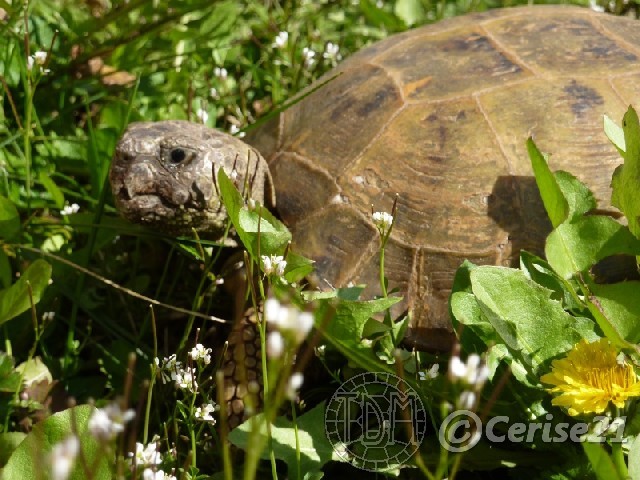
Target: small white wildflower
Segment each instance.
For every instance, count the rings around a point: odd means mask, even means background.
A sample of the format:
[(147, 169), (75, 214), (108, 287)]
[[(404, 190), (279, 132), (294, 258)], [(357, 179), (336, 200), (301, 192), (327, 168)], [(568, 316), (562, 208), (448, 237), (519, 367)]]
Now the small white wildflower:
[(47, 52), (43, 51), (38, 51), (28, 57), (27, 58), (27, 69), (31, 71), (34, 66), (38, 66), (40, 70), (44, 75), (50, 73), (50, 69), (42, 69), (43, 65), (47, 62)]
[(316, 52), (311, 49), (307, 47), (305, 47), (302, 52), (304, 61), (304, 65), (306, 69), (311, 69), (314, 65), (316, 60), (315, 57), (316, 56)]
[(449, 363), (449, 375), (452, 381), (463, 381), (470, 386), (478, 388), (482, 387), (489, 375), (489, 370), (486, 364), (483, 363), (481, 357), (477, 354), (473, 353), (468, 356), (466, 364), (456, 355), (452, 356)]
[(211, 97), (215, 99), (219, 99), (220, 98), (217, 89), (212, 87), (209, 92)]
[(203, 404), (201, 407), (197, 407), (194, 413), (196, 419), (213, 424), (217, 423), (216, 422), (212, 415), (216, 409), (215, 405), (211, 403), (207, 404)]
[(51, 478), (53, 480), (66, 480), (69, 476), (74, 464), (79, 451), (80, 445), (78, 437), (74, 435), (71, 435), (61, 442), (53, 446), (50, 456)]
[(476, 400), (476, 394), (471, 391), (463, 391), (460, 395), (457, 404), (457, 408), (465, 410), (471, 410), (474, 408)]
[(143, 480), (176, 480), (175, 476), (168, 474), (161, 470), (154, 470), (150, 468), (143, 469), (143, 477), (142, 475)]
[(246, 132), (241, 132), (239, 126), (235, 124), (232, 124), (229, 129), (229, 133), (232, 135), (236, 135), (240, 138), (242, 138), (245, 136)]
[(282, 322), (282, 316), (287, 313), (278, 300), (274, 298), (268, 298), (264, 304), (264, 315), (267, 322), (277, 326)]
[(328, 42), (325, 47), (325, 51), (323, 53), (323, 58), (333, 63), (337, 62), (337, 61), (341, 60), (341, 56), (339, 52), (339, 46), (331, 42)]
[(118, 434), (124, 431), (125, 424), (132, 420), (135, 416), (135, 412), (131, 409), (122, 411), (118, 403), (114, 402), (101, 409), (97, 409), (92, 415), (89, 421), (88, 426), (89, 430), (96, 439), (103, 441), (110, 441)]
[(295, 331), (298, 337), (298, 341), (302, 341), (312, 329), (314, 324), (314, 317), (312, 313), (308, 312), (299, 312), (297, 324), (295, 327)]
[(430, 369), (426, 371), (422, 371), (418, 372), (419, 378), (421, 381), (425, 381), (429, 379), (434, 379), (438, 376), (439, 368), (439, 364), (435, 364), (430, 367)]
[(386, 235), (393, 223), (394, 217), (390, 214), (386, 212), (374, 212), (372, 216), (372, 220), (382, 236)]
[(211, 361), (211, 356), (212, 348), (206, 348), (201, 344), (197, 344), (191, 351), (189, 354), (191, 358), (195, 361), (202, 360), (205, 365), (209, 365)]
[(285, 31), (281, 31), (275, 38), (273, 44), (272, 43), (273, 48), (279, 48), (279, 49), (283, 48), (287, 45), (288, 41), (289, 34)]
[(275, 359), (281, 357), (284, 350), (284, 340), (279, 331), (273, 331), (268, 334), (267, 339), (267, 354), (270, 358)]
[(214, 75), (219, 78), (223, 80), (224, 80), (228, 77), (228, 73), (226, 69), (221, 67), (215, 67), (214, 71)]
[(196, 113), (196, 116), (198, 119), (202, 124), (206, 124), (207, 121), (209, 117), (209, 115), (207, 111), (202, 109), (198, 109)]
[(249, 198), (247, 202), (247, 207), (250, 212), (255, 211), (258, 206), (259, 206), (259, 202), (252, 198)]
[(78, 212), (80, 208), (78, 204), (74, 203), (70, 205), (65, 205), (63, 209), (59, 213), (63, 216), (65, 216), (77, 213)]
[(284, 273), (287, 264), (283, 256), (273, 255), (268, 256), (261, 256), (262, 261), (263, 265), (263, 270), (266, 275), (274, 274), (277, 276), (281, 277)]
[(305, 338), (314, 325), (314, 319), (313, 314), (306, 312), (300, 312), (297, 308), (281, 305), (279, 301), (273, 298), (265, 300), (264, 311), (264, 315), (266, 320), (270, 325), (274, 326), (281, 332), (286, 332), (293, 336), (293, 337), (298, 344)]
[(55, 317), (56, 313), (57, 312), (50, 311), (48, 312), (43, 313), (42, 318), (43, 322), (53, 321)]
[(592, 10), (597, 12), (601, 12), (601, 13), (605, 11), (605, 8), (598, 4), (597, 0), (589, 0), (589, 6)]
[(137, 466), (152, 466), (162, 464), (162, 457), (161, 453), (157, 451), (157, 446), (156, 442), (152, 440), (149, 444), (145, 445), (141, 443), (136, 443), (136, 450), (135, 454), (131, 453), (129, 455)]
[(303, 383), (304, 379), (303, 373), (298, 372), (294, 372), (291, 376), (288, 383), (286, 391), (286, 396), (291, 400), (295, 400), (297, 394)]
[(178, 388), (194, 392), (197, 390), (198, 386), (197, 382), (195, 379), (195, 372), (193, 368), (188, 367), (184, 369), (180, 369), (175, 372), (173, 380)]

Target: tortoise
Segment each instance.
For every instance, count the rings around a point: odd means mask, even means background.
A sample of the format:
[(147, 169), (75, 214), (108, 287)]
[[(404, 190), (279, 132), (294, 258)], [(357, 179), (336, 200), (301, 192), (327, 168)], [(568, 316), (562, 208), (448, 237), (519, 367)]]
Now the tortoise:
[(603, 133), (602, 116), (621, 118), (628, 104), (640, 105), (640, 29), (637, 22), (577, 7), (535, 6), (495, 10), (459, 17), (392, 36), (351, 56), (300, 96), (300, 101), (248, 134), (246, 142), (201, 125), (180, 121), (131, 124), (118, 145), (110, 174), (115, 203), (127, 219), (175, 233), (207, 232), (214, 237), (222, 232), (226, 214), (218, 196), (215, 174), (220, 167), (237, 176), (238, 184), (250, 183), (252, 196), (272, 207), (293, 232), (293, 250), (315, 260), (314, 284), (319, 288), (338, 287), (353, 282), (366, 284), (365, 296), (379, 294), (379, 241), (370, 210), (390, 211), (397, 194), (397, 215), (385, 254), (387, 279), (404, 297), (394, 313), (410, 312), (412, 316), (406, 340), (421, 349), (448, 349), (452, 330), (447, 302), (456, 269), (466, 258), (478, 264), (512, 265), (521, 249), (540, 253), (551, 228), (539, 196), (526, 151), (525, 140), (531, 135), (542, 150), (552, 153), (550, 166), (572, 172), (594, 191), (602, 213), (616, 215), (610, 204), (610, 177), (620, 158)]

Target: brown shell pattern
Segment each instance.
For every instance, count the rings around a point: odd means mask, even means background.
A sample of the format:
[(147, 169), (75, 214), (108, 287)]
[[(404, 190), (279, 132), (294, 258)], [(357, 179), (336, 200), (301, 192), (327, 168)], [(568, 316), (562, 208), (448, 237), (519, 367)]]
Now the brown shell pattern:
[(532, 136), (541, 150), (551, 153), (550, 168), (569, 171), (593, 188), (601, 209), (610, 209), (610, 177), (620, 158), (603, 133), (603, 113), (619, 122), (628, 104), (640, 105), (640, 25), (634, 20), (609, 16), (578, 7), (538, 6), (505, 9), (464, 16), (390, 37), (352, 56), (322, 80), (333, 79), (253, 134), (250, 140), (265, 156), (274, 176), (278, 211), (294, 233), (294, 249), (317, 260), (317, 285), (342, 286), (352, 281), (367, 284), (366, 296), (378, 294), (378, 238), (370, 218), (372, 210), (390, 211), (395, 195), (399, 194), (396, 224), (386, 251), (386, 272), (391, 288), (398, 287), (405, 298), (396, 313), (409, 309), (413, 312), (411, 339), (422, 347), (441, 348), (450, 329), (447, 301), (456, 268), (465, 258), (480, 264), (513, 265), (521, 248), (540, 253), (550, 226), (539, 198), (525, 146), (526, 138)]

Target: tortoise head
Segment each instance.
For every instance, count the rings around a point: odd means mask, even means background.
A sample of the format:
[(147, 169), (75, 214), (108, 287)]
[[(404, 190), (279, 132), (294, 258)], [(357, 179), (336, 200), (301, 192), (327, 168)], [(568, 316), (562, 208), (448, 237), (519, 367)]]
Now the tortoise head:
[(131, 123), (117, 145), (110, 172), (110, 180), (116, 205), (121, 214), (131, 221), (173, 234), (190, 234), (193, 228), (211, 238), (221, 238), (226, 225), (227, 214), (220, 197), (217, 182), (218, 170), (222, 168), (248, 196), (270, 207), (274, 204), (272, 183), (267, 164), (258, 152), (237, 138), (205, 126), (184, 121), (163, 121)]

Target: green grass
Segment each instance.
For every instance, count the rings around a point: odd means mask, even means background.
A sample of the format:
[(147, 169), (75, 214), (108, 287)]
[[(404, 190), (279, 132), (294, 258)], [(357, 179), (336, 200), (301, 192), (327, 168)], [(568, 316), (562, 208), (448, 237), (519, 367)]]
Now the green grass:
[[(121, 456), (117, 468), (132, 478), (142, 472), (130, 472), (123, 459), (140, 442), (148, 443), (158, 434), (166, 472), (175, 469), (177, 478), (205, 478), (223, 470), (230, 475), (229, 464), (236, 462), (235, 472), (243, 471), (237, 452), (223, 452), (219, 430), (194, 418), (194, 409), (202, 404), (217, 400), (211, 368), (199, 370), (200, 393), (196, 396), (155, 379), (154, 359), (176, 354), (184, 363), (196, 340), (214, 347), (214, 363), (220, 361), (226, 329), (185, 311), (205, 312), (228, 319), (232, 302), (216, 281), (223, 261), (216, 245), (183, 242), (133, 226), (116, 216), (106, 178), (115, 145), (128, 122), (139, 120), (188, 119), (205, 123), (228, 131), (242, 129), (264, 117), (336, 64), (337, 58), (323, 55), (329, 42), (338, 46), (342, 58), (387, 35), (454, 15), (525, 2), (469, 0), (435, 2), (410, 0), (392, 2), (312, 1), (287, 2), (222, 0), (78, 2), (42, 1), (0, 3), (0, 96), (0, 196), (8, 200), (0, 205), (0, 289), (18, 285), (21, 302), (12, 303), (16, 316), (3, 311), (0, 333), (6, 355), (0, 356), (0, 461), (16, 439), (5, 433), (28, 432), (48, 411), (65, 409), (69, 400), (102, 406), (117, 400), (137, 411), (137, 419), (121, 439), (111, 445)], [(285, 465), (274, 460), (279, 451), (270, 445), (271, 461), (262, 462), (263, 476), (285, 471)], [(40, 50), (48, 53), (46, 63), (28, 68), (27, 58)], [(267, 411), (274, 416), (283, 400), (282, 384), (277, 384), (277, 402)], [(27, 398), (19, 396), (25, 379), (37, 378)], [(333, 389), (316, 389), (312, 402), (330, 397)], [(281, 48), (271, 48), (280, 32), (288, 32), (288, 40)], [(324, 362), (330, 367), (351, 368), (331, 357)], [(64, 432), (71, 420), (51, 425), (54, 432)], [(304, 48), (316, 51), (313, 64), (305, 61)], [(79, 205), (78, 213), (63, 216), (64, 206)], [(176, 308), (148, 307), (151, 299)], [(34, 371), (13, 368), (28, 361)], [(18, 273), (31, 281), (18, 283)], [(267, 442), (254, 433), (254, 442)], [(37, 357), (47, 368), (33, 364)], [(53, 270), (38, 262), (42, 257)]]

